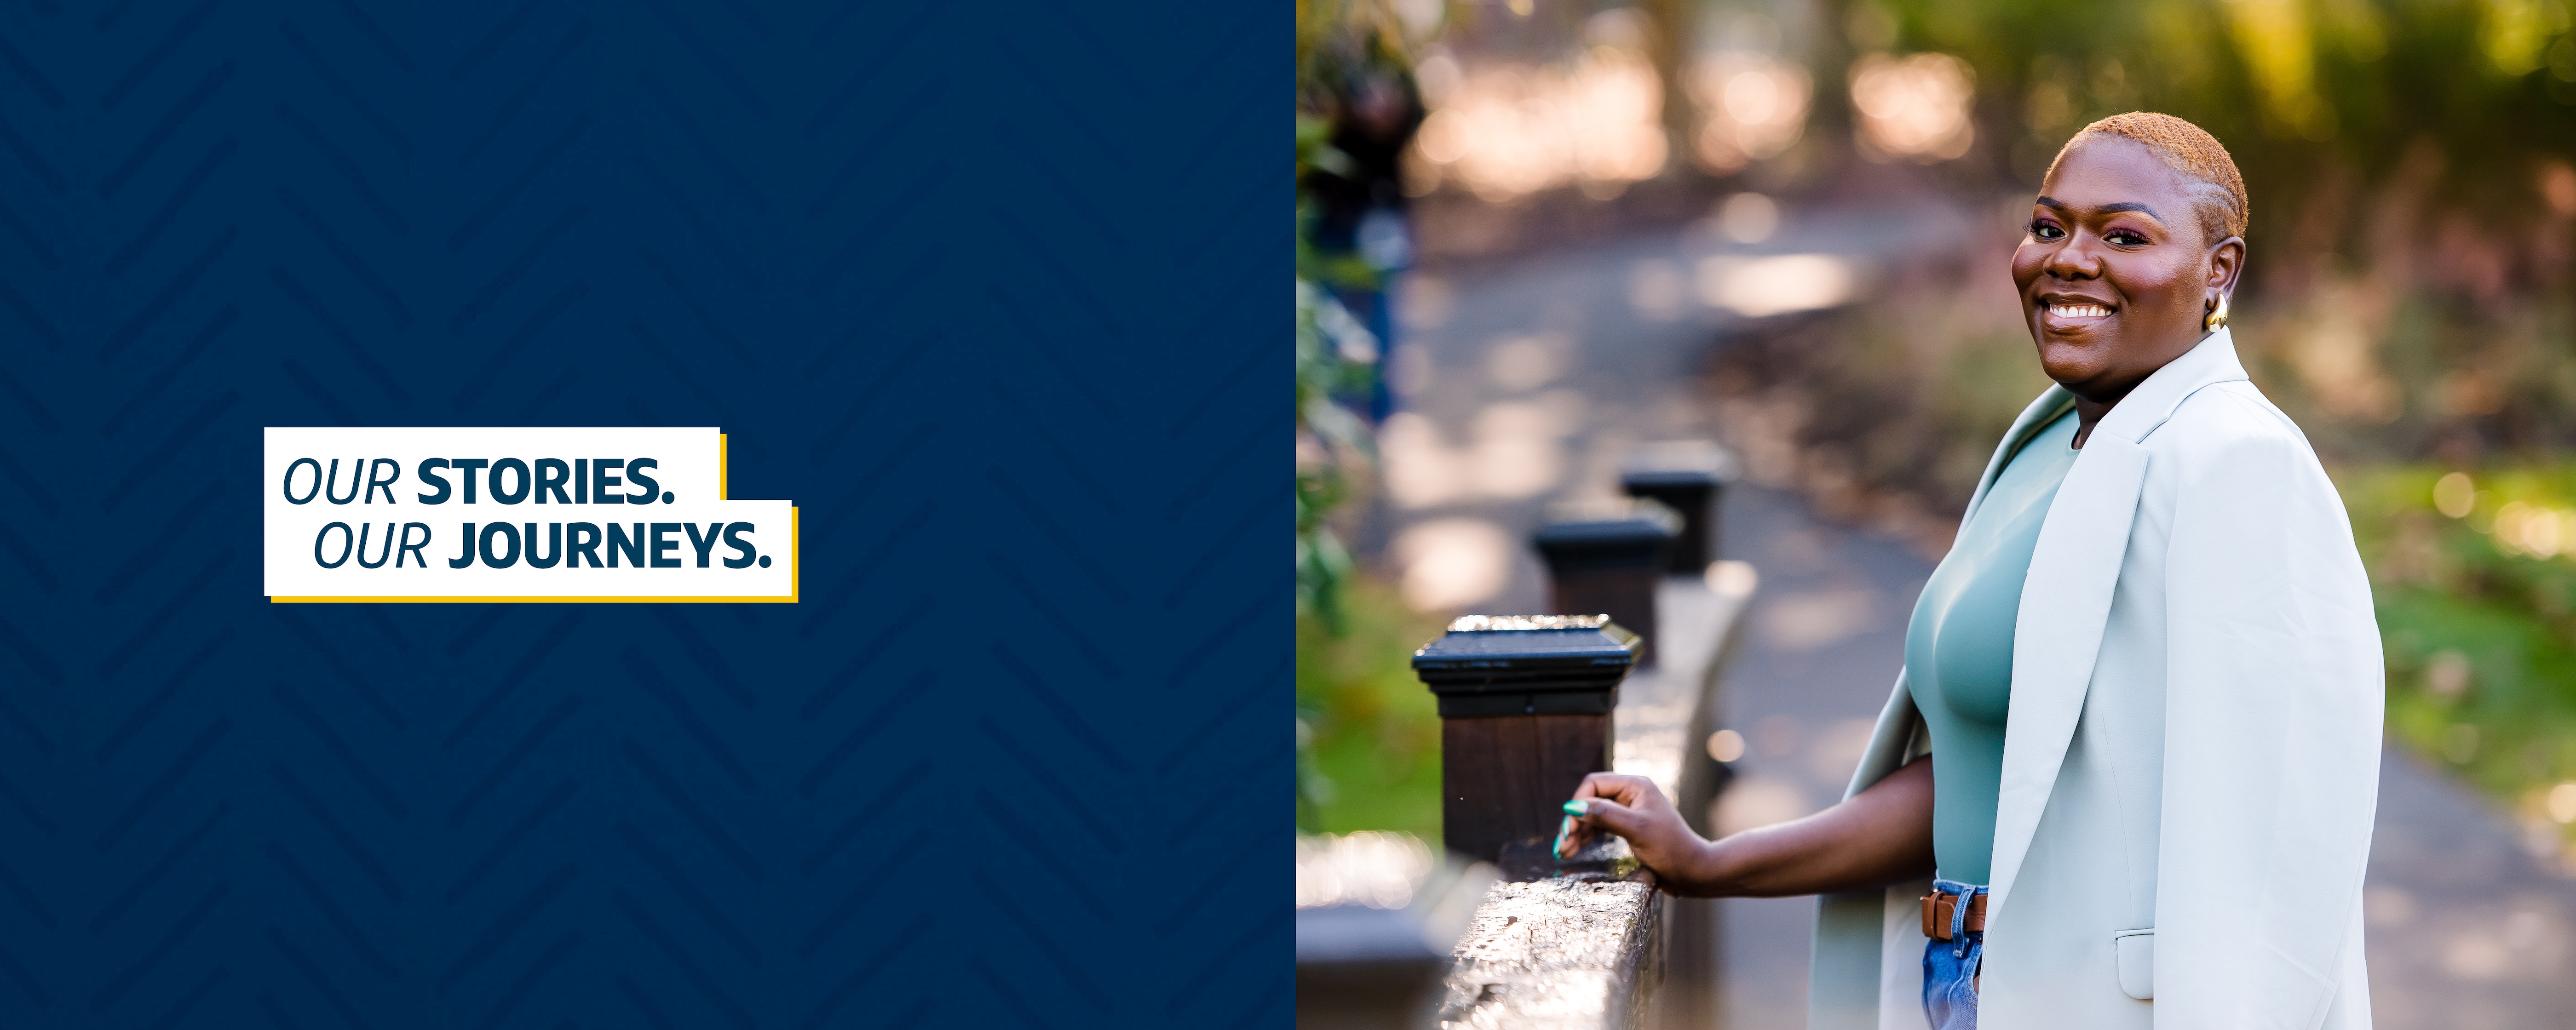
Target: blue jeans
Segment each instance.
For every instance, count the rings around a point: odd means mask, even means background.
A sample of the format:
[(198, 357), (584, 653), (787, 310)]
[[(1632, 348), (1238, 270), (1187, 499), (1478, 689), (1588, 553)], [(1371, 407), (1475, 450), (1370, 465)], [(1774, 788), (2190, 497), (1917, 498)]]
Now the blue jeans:
[[(1931, 1030), (1975, 1030), (1978, 1005), (1976, 979), (1981, 959), (1984, 932), (1966, 930), (1965, 923), (1970, 907), (1963, 899), (1954, 909), (1951, 940), (1928, 939), (1923, 963), (1924, 967), (1923, 1003)], [(1941, 893), (1967, 896), (1987, 893), (1989, 888), (1936, 878), (1934, 888)]]

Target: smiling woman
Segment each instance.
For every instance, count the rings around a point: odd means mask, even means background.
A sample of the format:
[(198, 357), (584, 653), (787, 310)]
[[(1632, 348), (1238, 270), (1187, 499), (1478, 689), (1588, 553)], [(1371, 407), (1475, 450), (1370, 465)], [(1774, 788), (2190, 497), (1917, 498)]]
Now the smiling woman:
[(1596, 830), (1619, 834), (1675, 893), (1772, 896), (1823, 892), (1808, 1023), (1814, 1030), (1930, 1024), (1934, 1028), (2244, 1026), (2368, 1027), (2359, 902), (2375, 801), (2383, 670), (2370, 595), (2341, 502), (2299, 429), (2248, 382), (2224, 322), (2246, 256), (2244, 184), (2223, 147), (2200, 128), (2167, 115), (2127, 114), (2095, 123), (2069, 141), (2047, 173), (2010, 267), (2041, 367), (2056, 384), (2027, 407), (1989, 460), (1953, 546), (1916, 602), (1898, 679), (1843, 803), (1808, 817), (1707, 842), (1693, 835), (1647, 780), (1596, 773), (1576, 791), (1574, 848)]
[(2079, 133), (2052, 163), (2023, 243), (2013, 256), (2012, 271), (2045, 372), (2077, 397), (2078, 447), (2102, 415), (2137, 383), (2199, 344), (2204, 332), (2224, 325), (2226, 307), (2244, 263), (2247, 202), (2241, 178), (2222, 147), (2198, 127), (2168, 116), (2133, 113), (2106, 119)]

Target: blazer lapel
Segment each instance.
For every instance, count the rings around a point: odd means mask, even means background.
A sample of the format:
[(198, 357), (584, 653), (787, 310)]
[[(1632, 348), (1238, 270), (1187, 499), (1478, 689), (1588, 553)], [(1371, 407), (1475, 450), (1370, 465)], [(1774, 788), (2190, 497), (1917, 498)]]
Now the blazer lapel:
[[(2016, 621), (2011, 694), (1993, 848), (1988, 926), (1998, 922), (2046, 804), (2083, 707), (2149, 461), (2144, 439), (2167, 420), (2186, 397), (2213, 383), (2247, 378), (2223, 329), (2143, 381), (2098, 422), (2056, 494), (2041, 529), (2024, 583)], [(1986, 477), (1989, 484), (2001, 463), (2001, 452)]]
[(1976, 511), (2012, 455), (2033, 435), (2053, 422), (2075, 403), (2076, 397), (2064, 388), (2052, 384), (2019, 415), (1995, 450), (1983, 472), (1961, 519), (1962, 527)]

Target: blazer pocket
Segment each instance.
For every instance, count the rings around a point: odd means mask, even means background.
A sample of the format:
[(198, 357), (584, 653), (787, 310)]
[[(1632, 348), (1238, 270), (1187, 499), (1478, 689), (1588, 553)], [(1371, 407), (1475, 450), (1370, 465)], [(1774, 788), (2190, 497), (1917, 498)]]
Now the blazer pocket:
[(2116, 964), (2119, 986), (2128, 997), (2140, 1000), (2152, 1000), (2154, 996), (2154, 928), (2115, 931)]

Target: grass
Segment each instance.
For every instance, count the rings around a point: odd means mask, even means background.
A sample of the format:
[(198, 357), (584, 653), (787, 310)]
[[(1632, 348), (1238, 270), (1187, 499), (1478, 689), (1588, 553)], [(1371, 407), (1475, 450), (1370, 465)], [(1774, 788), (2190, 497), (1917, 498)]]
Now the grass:
[(2388, 729), (2395, 738), (2477, 785), (2531, 822), (2560, 815), (2576, 820), (2576, 790), (2562, 791), (2559, 812), (2550, 812), (2551, 788), (2576, 780), (2576, 463), (2459, 473), (2447, 485), (2448, 513), (2436, 506), (2437, 487), (2451, 471), (2420, 466), (2377, 469), (2345, 477), (2342, 487), (2365, 562), (2371, 570), (2388, 669)]
[(1440, 789), (1440, 727), (1434, 699), (1409, 668), (1411, 652), (1440, 635), (1446, 618), (1412, 612), (1389, 584), (1365, 576), (1349, 579), (1342, 599), (1347, 617), (1345, 635), (1335, 636), (1316, 618), (1300, 616), (1297, 625), (1296, 693), (1301, 750), (1298, 829), (1306, 833), (1347, 833), (1360, 830), (1391, 830), (1412, 833), (1437, 849), (1441, 840)]

